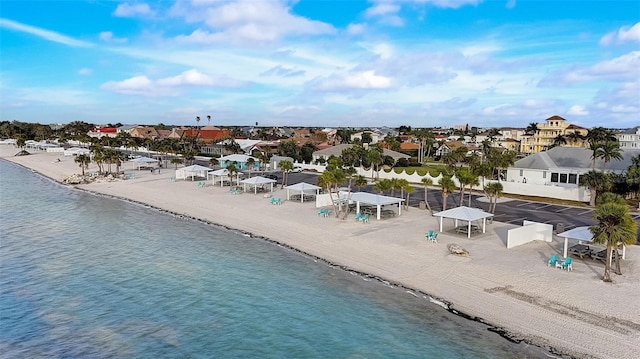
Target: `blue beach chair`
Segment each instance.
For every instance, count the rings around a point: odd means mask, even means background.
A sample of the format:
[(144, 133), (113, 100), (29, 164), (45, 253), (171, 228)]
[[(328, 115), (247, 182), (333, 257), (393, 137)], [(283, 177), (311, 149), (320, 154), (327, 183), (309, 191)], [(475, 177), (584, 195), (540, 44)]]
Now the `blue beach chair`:
[(572, 259), (569, 257), (567, 257), (563, 262), (561, 266), (563, 268), (561, 269), (565, 269), (568, 271), (572, 271)]
[(355, 216), (355, 220), (357, 221), (361, 221), (362, 217), (361, 213), (359, 212), (357, 212)]
[(558, 259), (556, 254), (552, 254), (548, 262), (548, 267), (552, 267), (551, 266), (555, 267), (558, 262)]

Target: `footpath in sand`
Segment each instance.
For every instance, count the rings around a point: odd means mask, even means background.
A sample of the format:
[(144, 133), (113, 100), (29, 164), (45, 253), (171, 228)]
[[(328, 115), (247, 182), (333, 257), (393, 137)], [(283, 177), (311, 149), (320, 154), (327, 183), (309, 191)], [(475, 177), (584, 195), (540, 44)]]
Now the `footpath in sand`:
[[(164, 168), (160, 174), (152, 174), (148, 171), (133, 171), (129, 162), (124, 171), (136, 173), (134, 180), (102, 181), (76, 186), (81, 189), (140, 202), (176, 213), (248, 232), (278, 242), (345, 268), (378, 277), (448, 302), (452, 309), (483, 320), (493, 326), (503, 329), (513, 337), (575, 357), (584, 358), (636, 358), (640, 352), (640, 290), (640, 248), (633, 246), (627, 249), (627, 259), (622, 262), (622, 276), (613, 274), (614, 284), (602, 283), (603, 263), (590, 260), (574, 260), (572, 272), (546, 267), (550, 253), (562, 254), (562, 241), (556, 237), (552, 243), (535, 242), (508, 250), (505, 245), (507, 230), (515, 226), (496, 222), (488, 226), (487, 233), (476, 235), (471, 239), (446, 231), (453, 223), (445, 223), (445, 233), (439, 233), (437, 244), (424, 240), (425, 231), (438, 228), (438, 221), (426, 211), (412, 208), (393, 218), (379, 221), (373, 219), (367, 224), (356, 222), (352, 215), (347, 219), (318, 217), (314, 203), (286, 201), (281, 205), (273, 205), (261, 194), (246, 193), (231, 196), (228, 187), (198, 187), (197, 182), (168, 180), (176, 174), (174, 170)], [(0, 146), (0, 157), (33, 169), (58, 181), (81, 171), (73, 159), (56, 154), (41, 153), (20, 157), (12, 157), (18, 150), (11, 146)], [(446, 248), (449, 243), (457, 243), (471, 253), (469, 258), (451, 256)], [(273, 197), (286, 198), (286, 190), (275, 190)], [(89, 170), (96, 171), (93, 163)]]

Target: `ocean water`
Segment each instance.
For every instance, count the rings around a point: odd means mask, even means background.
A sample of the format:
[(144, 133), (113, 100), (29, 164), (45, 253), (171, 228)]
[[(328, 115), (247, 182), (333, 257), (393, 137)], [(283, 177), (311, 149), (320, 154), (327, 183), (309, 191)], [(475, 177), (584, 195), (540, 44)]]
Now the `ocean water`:
[(235, 231), (179, 217), (129, 202), (95, 195), (60, 185), (19, 166), (0, 159), (0, 358), (541, 358), (546, 357), (544, 350), (525, 344), (515, 344), (488, 330), (486, 325), (455, 316), (422, 296), (347, 272), (273, 243)]

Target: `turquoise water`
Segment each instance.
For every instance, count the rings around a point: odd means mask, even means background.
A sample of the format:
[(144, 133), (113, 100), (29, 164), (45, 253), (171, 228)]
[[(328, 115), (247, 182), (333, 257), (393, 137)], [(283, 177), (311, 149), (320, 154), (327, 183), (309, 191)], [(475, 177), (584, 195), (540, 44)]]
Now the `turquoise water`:
[(349, 273), (277, 245), (230, 230), (175, 216), (128, 202), (94, 195), (60, 185), (13, 164), (0, 160), (0, 357), (5, 358), (528, 358), (546, 357), (541, 349), (505, 340), (481, 324), (455, 316), (421, 296)]

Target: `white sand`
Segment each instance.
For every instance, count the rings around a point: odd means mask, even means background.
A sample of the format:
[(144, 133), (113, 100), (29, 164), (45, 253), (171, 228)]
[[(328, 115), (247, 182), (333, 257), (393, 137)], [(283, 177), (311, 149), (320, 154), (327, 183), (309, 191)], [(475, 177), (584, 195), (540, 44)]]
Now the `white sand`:
[[(136, 173), (136, 179), (124, 181), (95, 183), (77, 186), (82, 189), (130, 199), (164, 209), (263, 236), (339, 265), (388, 280), (444, 300), (456, 310), (482, 319), (536, 345), (552, 347), (563, 353), (582, 358), (637, 358), (640, 348), (640, 248), (633, 246), (627, 249), (627, 259), (622, 264), (622, 276), (613, 274), (614, 284), (601, 282), (604, 264), (589, 260), (574, 260), (573, 273), (547, 267), (546, 263), (551, 253), (562, 254), (562, 241), (532, 243), (509, 250), (505, 246), (507, 231), (512, 225), (497, 223), (489, 225), (487, 233), (469, 239), (449, 233), (440, 233), (437, 245), (424, 240), (425, 231), (438, 228), (436, 218), (428, 216), (426, 211), (412, 208), (396, 218), (363, 224), (355, 222), (352, 214), (348, 220), (318, 217), (314, 203), (285, 202), (279, 206), (272, 205), (260, 194), (231, 195), (228, 188), (212, 187), (198, 188), (196, 183), (188, 181), (169, 182), (169, 177), (175, 174), (175, 170), (163, 169), (161, 174), (152, 175), (147, 171), (133, 171), (130, 163), (125, 166), (126, 171)], [(72, 158), (65, 158), (58, 154), (39, 153), (22, 157), (10, 157), (19, 150), (11, 146), (0, 146), (0, 156), (40, 172), (58, 181), (81, 170)], [(456, 242), (471, 253), (470, 259), (448, 255), (447, 244)], [(286, 198), (286, 190), (277, 190), (273, 196)], [(98, 168), (92, 163), (90, 170), (94, 171)]]

